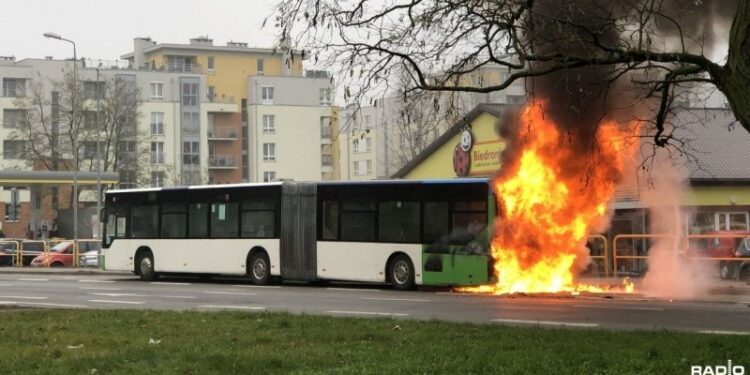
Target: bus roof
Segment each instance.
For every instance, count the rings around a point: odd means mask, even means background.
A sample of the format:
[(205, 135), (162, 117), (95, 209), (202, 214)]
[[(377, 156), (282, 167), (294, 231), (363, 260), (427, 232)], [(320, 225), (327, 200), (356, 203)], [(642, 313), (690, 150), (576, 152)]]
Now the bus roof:
[[(363, 180), (355, 181), (351, 180), (343, 181), (326, 181), (316, 182), (317, 185), (329, 186), (342, 185), (353, 185), (370, 184), (374, 185), (385, 184), (462, 184), (485, 183), (489, 182), (487, 178), (458, 178), (454, 179), (435, 179), (413, 180), (398, 179), (382, 180)], [(187, 190), (194, 190), (220, 188), (259, 187), (260, 186), (279, 186), (283, 184), (283, 180), (278, 182), (256, 183), (242, 183), (232, 184), (210, 185), (177, 186), (171, 187), (128, 189), (109, 190), (105, 194), (135, 193), (164, 191)]]

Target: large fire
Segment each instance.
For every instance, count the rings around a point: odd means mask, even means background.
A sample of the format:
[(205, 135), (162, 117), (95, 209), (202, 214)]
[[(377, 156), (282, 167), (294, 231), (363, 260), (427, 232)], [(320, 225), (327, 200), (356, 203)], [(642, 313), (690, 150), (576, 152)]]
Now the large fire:
[[(589, 235), (603, 229), (607, 220), (607, 209), (628, 158), (632, 158), (634, 150), (625, 132), (615, 122), (605, 122), (597, 129), (589, 154), (582, 154), (572, 146), (568, 134), (562, 134), (551, 120), (545, 117), (542, 103), (536, 102), (525, 107), (519, 115), (519, 148), (517, 165), (493, 181), (500, 212), (491, 247), (497, 284), (462, 289), (473, 292), (510, 293), (599, 292), (613, 289), (609, 287), (577, 283), (575, 277), (588, 263), (590, 255), (585, 243)], [(614, 289), (631, 293), (634, 285), (623, 279), (623, 285)]]

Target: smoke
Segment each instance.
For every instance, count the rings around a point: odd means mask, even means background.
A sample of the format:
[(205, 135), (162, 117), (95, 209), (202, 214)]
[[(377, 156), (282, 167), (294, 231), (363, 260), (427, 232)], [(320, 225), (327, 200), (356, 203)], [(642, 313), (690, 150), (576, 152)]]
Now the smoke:
[(651, 296), (665, 298), (693, 298), (707, 294), (712, 272), (711, 263), (703, 262), (686, 262), (682, 253), (686, 235), (686, 226), (684, 213), (681, 208), (681, 203), (680, 199), (686, 187), (686, 179), (684, 170), (664, 156), (658, 160), (652, 176), (648, 176), (647, 180), (652, 182), (651, 188), (643, 193), (642, 199), (649, 207), (649, 232), (653, 234), (665, 234), (673, 236), (668, 238), (659, 238), (653, 241), (648, 251), (648, 270), (641, 285), (642, 293)]

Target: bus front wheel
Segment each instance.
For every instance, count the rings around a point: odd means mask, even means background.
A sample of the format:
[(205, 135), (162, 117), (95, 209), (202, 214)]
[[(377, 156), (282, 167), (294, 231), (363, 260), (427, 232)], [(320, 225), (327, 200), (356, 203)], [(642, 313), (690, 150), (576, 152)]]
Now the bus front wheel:
[(267, 255), (263, 252), (259, 251), (254, 254), (250, 259), (248, 272), (254, 284), (259, 285), (264, 285), (269, 283), (270, 279), (270, 262)]
[(407, 255), (400, 254), (392, 259), (388, 272), (390, 281), (394, 288), (400, 290), (410, 290), (415, 287), (414, 270), (413, 264)]
[(158, 274), (154, 270), (154, 266), (153, 255), (148, 251), (140, 254), (136, 261), (136, 264), (138, 268), (140, 279), (146, 281), (153, 281), (158, 278)]

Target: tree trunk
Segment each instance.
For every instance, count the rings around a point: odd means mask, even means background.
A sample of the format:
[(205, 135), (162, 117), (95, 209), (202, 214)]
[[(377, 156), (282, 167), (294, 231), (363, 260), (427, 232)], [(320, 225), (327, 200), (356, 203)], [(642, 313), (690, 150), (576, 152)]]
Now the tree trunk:
[(716, 74), (717, 86), (726, 96), (736, 118), (745, 129), (750, 132), (750, 0), (739, 0), (730, 32), (728, 61), (721, 71)]

